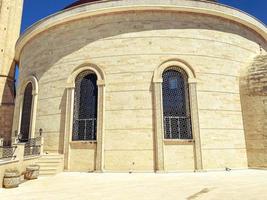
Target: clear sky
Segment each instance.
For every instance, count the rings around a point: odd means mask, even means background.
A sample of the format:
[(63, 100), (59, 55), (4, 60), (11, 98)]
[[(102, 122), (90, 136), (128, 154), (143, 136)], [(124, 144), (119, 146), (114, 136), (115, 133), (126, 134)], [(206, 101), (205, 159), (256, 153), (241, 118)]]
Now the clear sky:
[[(66, 6), (73, 2), (75, 2), (75, 0), (24, 0), (24, 10), (22, 24), (22, 31), (23, 31), (29, 26), (35, 22), (43, 18), (60, 10)], [(219, 0), (220, 3), (235, 7), (236, 8), (240, 9), (256, 17), (260, 20), (266, 24), (267, 24), (267, 0)]]

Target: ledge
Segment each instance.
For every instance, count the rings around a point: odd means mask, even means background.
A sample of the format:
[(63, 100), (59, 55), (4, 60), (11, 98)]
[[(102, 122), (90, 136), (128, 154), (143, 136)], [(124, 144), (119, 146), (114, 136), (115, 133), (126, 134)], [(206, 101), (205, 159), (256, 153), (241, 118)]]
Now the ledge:
[(89, 141), (85, 140), (86, 141), (80, 140), (82, 141), (71, 141), (70, 144), (94, 144), (98, 142), (95, 140), (87, 140)]
[(41, 155), (37, 155), (33, 156), (25, 156), (23, 160), (25, 161), (35, 159), (37, 159), (41, 157)]
[(70, 143), (70, 147), (73, 149), (95, 149), (96, 147), (97, 141), (71, 141)]
[(204, 14), (219, 17), (233, 21), (243, 25), (253, 30), (257, 33), (267, 42), (267, 29), (265, 25), (261, 22), (248, 14), (234, 8), (229, 7), (219, 4), (215, 3), (198, 1), (180, 0), (163, 0), (125, 0), (123, 1), (100, 1), (94, 3), (90, 3), (64, 10), (57, 13), (41, 20), (26, 30), (24, 34), (20, 37), (16, 45), (16, 51), (15, 60), (19, 61), (21, 52), (25, 45), (33, 38), (39, 34), (51, 28), (64, 23), (75, 20), (91, 16), (101, 15), (111, 13), (121, 12), (128, 11), (163, 11), (161, 10), (168, 11), (184, 12), (193, 13)]
[(2, 166), (7, 164), (16, 163), (20, 161), (18, 160), (6, 160), (2, 159), (4, 160), (0, 160), (0, 166)]
[(164, 139), (163, 141), (165, 145), (192, 145), (194, 144), (194, 140), (192, 139), (185, 139), (187, 140), (181, 139)]

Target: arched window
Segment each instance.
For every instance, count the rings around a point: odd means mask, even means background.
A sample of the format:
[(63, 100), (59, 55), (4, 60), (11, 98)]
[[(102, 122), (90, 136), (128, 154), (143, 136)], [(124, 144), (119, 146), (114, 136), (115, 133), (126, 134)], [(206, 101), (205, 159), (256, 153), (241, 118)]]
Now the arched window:
[(175, 67), (171, 67), (164, 71), (162, 76), (163, 76), (162, 92), (163, 98), (163, 109), (164, 131), (164, 139), (192, 139), (191, 122), (190, 113), (189, 96), (188, 81), (188, 77), (184, 70)]
[(31, 121), (32, 111), (32, 104), (33, 94), (32, 96), (33, 91), (32, 82), (28, 83), (26, 87), (24, 92), (23, 105), (22, 109), (21, 120), (20, 133), (22, 137), (21, 138), (21, 142), (27, 142), (30, 136)]
[(73, 134), (72, 139), (73, 141), (82, 140), (96, 140), (97, 124), (97, 111), (98, 95), (97, 78), (96, 74), (95, 74), (90, 71), (84, 71), (78, 75), (75, 81), (74, 105), (73, 128)]

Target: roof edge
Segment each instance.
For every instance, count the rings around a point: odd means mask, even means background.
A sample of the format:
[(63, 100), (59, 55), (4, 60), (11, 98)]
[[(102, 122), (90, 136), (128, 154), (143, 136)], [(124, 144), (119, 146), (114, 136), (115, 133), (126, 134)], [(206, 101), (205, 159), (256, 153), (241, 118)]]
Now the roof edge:
[(267, 43), (267, 29), (265, 25), (253, 17), (243, 12), (233, 8), (216, 3), (197, 1), (180, 0), (175, 3), (171, 0), (167, 0), (163, 3), (159, 0), (155, 0), (152, 2), (149, 0), (138, 0), (134, 1), (130, 0), (124, 1), (104, 1), (100, 3), (89, 3), (81, 5), (65, 10), (59, 12), (45, 18), (36, 23), (25, 31), (20, 37), (16, 45), (16, 51), (15, 60), (18, 61), (20, 57), (21, 52), (24, 47), (32, 38), (48, 29), (64, 23), (82, 18), (110, 13), (113, 13), (127, 11), (138, 11), (161, 10), (183, 12), (205, 14), (220, 17), (236, 22), (245, 26), (253, 30), (259, 34)]

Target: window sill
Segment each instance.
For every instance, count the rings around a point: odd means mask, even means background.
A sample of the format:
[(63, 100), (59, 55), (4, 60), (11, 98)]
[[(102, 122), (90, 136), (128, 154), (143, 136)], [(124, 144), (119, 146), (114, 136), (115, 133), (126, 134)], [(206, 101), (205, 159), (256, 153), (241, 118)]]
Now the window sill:
[(164, 139), (163, 141), (165, 145), (192, 145), (194, 144), (194, 140), (192, 139)]
[(69, 143), (74, 144), (94, 144), (98, 142), (95, 140), (81, 140), (79, 141), (72, 141)]
[(71, 141), (70, 143), (70, 147), (74, 149), (95, 149), (97, 144), (97, 141)]

